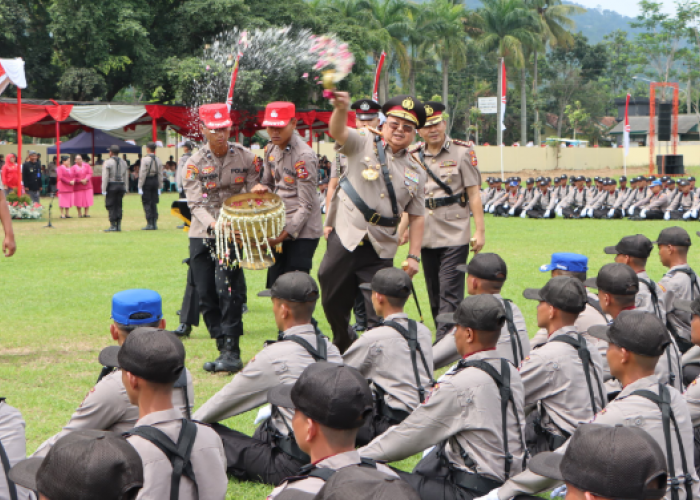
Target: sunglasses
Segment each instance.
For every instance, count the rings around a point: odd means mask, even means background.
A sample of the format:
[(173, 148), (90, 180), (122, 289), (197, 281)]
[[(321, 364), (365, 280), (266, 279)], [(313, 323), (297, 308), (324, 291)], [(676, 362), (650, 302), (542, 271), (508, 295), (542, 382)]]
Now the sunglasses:
[(398, 122), (394, 121), (387, 121), (386, 123), (392, 131), (393, 130), (397, 130), (400, 126), (402, 131), (408, 134), (416, 132), (415, 131), (415, 127), (414, 127), (410, 125), (402, 125)]

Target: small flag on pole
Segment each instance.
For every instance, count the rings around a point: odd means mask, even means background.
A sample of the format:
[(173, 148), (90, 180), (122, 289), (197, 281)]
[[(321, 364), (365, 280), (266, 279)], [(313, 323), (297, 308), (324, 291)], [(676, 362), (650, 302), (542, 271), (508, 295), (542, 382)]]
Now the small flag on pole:
[(239, 67), (239, 61), (242, 54), (239, 52), (237, 55), (234, 65), (231, 77), (231, 81), (229, 90), (226, 102), (227, 107), (230, 113), (232, 107), (234, 91), (235, 86)]
[(372, 97), (375, 102), (378, 102), (378, 89), (380, 78), (381, 73), (385, 58), (385, 52), (382, 52), (376, 69)]
[(24, 61), (18, 58), (16, 59), (0, 59), (0, 95), (3, 93), (7, 86), (11, 83), (21, 89), (23, 89), (27, 87), (24, 69)]
[(629, 107), (630, 94), (628, 93), (626, 97), (625, 116), (624, 123), (625, 121), (624, 128), (623, 137), (624, 155), (627, 156), (629, 152), (630, 140), (630, 134), (631, 128), (629, 124), (629, 117), (628, 113)]
[(506, 71), (506, 67), (503, 59), (501, 59), (502, 71), (501, 97), (502, 104), (501, 107), (501, 129), (504, 130), (506, 129), (505, 123), (506, 95), (507, 84)]

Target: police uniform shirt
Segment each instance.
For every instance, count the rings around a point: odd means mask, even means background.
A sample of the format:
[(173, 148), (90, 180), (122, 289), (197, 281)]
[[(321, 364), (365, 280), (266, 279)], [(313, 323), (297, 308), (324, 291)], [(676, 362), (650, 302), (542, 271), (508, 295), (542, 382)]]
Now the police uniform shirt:
[(186, 169), (183, 182), (183, 186), (192, 215), (192, 219), (189, 234), (189, 238), (214, 238), (206, 232), (211, 224), (217, 220), (224, 201), (235, 194), (243, 192), (250, 192), (253, 187), (258, 184), (260, 167), (255, 155), (251, 151), (236, 143), (229, 143), (228, 153), (222, 158), (217, 158), (211, 151), (210, 147), (206, 145), (193, 154), (186, 163)]
[(566, 208), (585, 207), (589, 199), (591, 198), (590, 193), (586, 188), (580, 189), (576, 188), (571, 190), (567, 196), (559, 203), (558, 208)]
[[(541, 406), (543, 427), (556, 434), (561, 434), (559, 429), (571, 435), (580, 423), (591, 419), (593, 410), (591, 406), (589, 391), (584, 374), (584, 368), (576, 350), (571, 346), (562, 342), (551, 341), (558, 336), (565, 335), (575, 339), (578, 332), (574, 326), (566, 326), (552, 333), (544, 344), (532, 350), (529, 356), (524, 359), (520, 367), (520, 373), (525, 390), (525, 412), (536, 411), (536, 406)], [(591, 381), (597, 408), (605, 406), (600, 399), (595, 375), (593, 371), (597, 372), (597, 379), (603, 382), (602, 361), (598, 348), (587, 341), (592, 363), (591, 369)]]
[(301, 238), (308, 239), (320, 238), (323, 232), (321, 211), (319, 199), (317, 192), (318, 180), (318, 158), (311, 148), (295, 132), (286, 148), (282, 149), (275, 145), (268, 148), (263, 162), (264, 166), (264, 174), (261, 182), (284, 201), (286, 212), (286, 222), (285, 229), (293, 239)]
[[(421, 146), (424, 152), (424, 165), (443, 183), (451, 189), (453, 195), (459, 195), (463, 193), (466, 201), (466, 188), (473, 186), (479, 186), (481, 182), (481, 174), (478, 168), (478, 161), (472, 145), (461, 141), (456, 141), (446, 137), (440, 151), (435, 155), (431, 154), (425, 144)], [(468, 245), (471, 236), (470, 225), (470, 209), (468, 203), (464, 207), (458, 202), (448, 206), (427, 208), (422, 248), (437, 248)], [(425, 198), (428, 205), (433, 198), (438, 199), (450, 196), (428, 174), (425, 185)]]
[(138, 183), (138, 189), (142, 189), (144, 185), (146, 178), (156, 177), (160, 181), (163, 177), (163, 164), (160, 159), (150, 152), (149, 154), (141, 159)]
[(591, 203), (589, 204), (590, 208), (594, 209), (605, 209), (612, 208), (617, 201), (618, 195), (617, 189), (611, 192), (607, 191), (602, 191), (600, 195)]
[(536, 209), (541, 209), (546, 210), (549, 206), (552, 200), (552, 190), (548, 189), (547, 194), (543, 193), (540, 189), (538, 189), (531, 200), (523, 206), (523, 210), (526, 211)]
[(673, 304), (676, 299), (691, 301), (693, 296), (699, 292), (696, 289), (692, 295), (690, 278), (687, 274), (676, 270), (692, 268), (687, 264), (671, 267), (658, 284), (667, 293), (666, 302), (666, 308), (668, 322), (675, 328), (677, 334), (690, 342), (690, 336), (691, 314), (683, 311), (676, 310)]
[[(280, 384), (293, 384), (309, 364), (315, 362), (313, 357), (300, 345), (290, 340), (269, 344), (252, 359), (241, 372), (237, 373), (230, 382), (221, 389), (193, 414), (193, 419), (206, 423), (218, 422), (266, 404), (268, 391)], [(314, 328), (311, 324), (292, 327), (284, 332), (284, 338), (294, 334), (307, 341), (312, 347), (317, 348), (317, 338)], [(324, 337), (327, 348), (327, 362), (342, 363), (342, 358), (336, 346)], [(279, 432), (287, 436), (287, 428), (281, 420), (277, 422), (273, 418), (273, 422)], [(290, 424), (293, 413), (290, 409), (278, 408)]]
[(103, 164), (102, 175), (102, 193), (107, 192), (108, 184), (111, 182), (120, 182), (126, 184), (128, 176), (128, 168), (125, 161), (116, 157), (111, 157)]
[[(122, 374), (119, 369), (102, 378), (89, 392), (80, 406), (74, 413), (63, 430), (43, 443), (37, 450), (34, 455), (39, 456), (45, 456), (58, 439), (72, 431), (81, 430), (102, 430), (122, 433), (132, 429), (135, 425), (139, 417), (139, 411), (137, 406), (131, 404), (122, 381)], [(175, 389), (172, 394), (172, 402), (182, 419), (188, 416), (183, 390), (179, 389)], [(187, 370), (187, 390), (191, 413), (195, 400), (192, 375)]]
[[(197, 424), (197, 431), (190, 457), (190, 461), (196, 480), (196, 485), (185, 474), (181, 477), (179, 489), (179, 500), (225, 500), (228, 483), (226, 471), (227, 463), (222, 441), (218, 434), (208, 426)], [(137, 495), (137, 500), (161, 500), (170, 498), (172, 467), (170, 460), (155, 444), (139, 436), (130, 436), (126, 438), (139, 454), (143, 462), (144, 472), (143, 486)], [(182, 416), (178, 410), (170, 409), (149, 414), (137, 421), (136, 426), (152, 426), (164, 433), (176, 444), (182, 427)]]
[(494, 189), (489, 198), (486, 202), (486, 204), (493, 205), (494, 205), (494, 203), (500, 202), (506, 195), (507, 197), (507, 192), (508, 191), (503, 188), (499, 189)]
[[(433, 360), (435, 369), (439, 369), (460, 360), (460, 356), (457, 350), (454, 339), (456, 328), (452, 328), (445, 337), (433, 346)], [(520, 309), (515, 303), (511, 302), (510, 305), (512, 309), (514, 324), (517, 330), (520, 341), (523, 356), (528, 356), (531, 350), (529, 337), (524, 317)], [(513, 355), (513, 347), (507, 322), (502, 326), (501, 333), (496, 348), (498, 352), (498, 356), (507, 359), (512, 363), (516, 365)], [(503, 306), (504, 300), (500, 294), (492, 295), (499, 300)]]
[(678, 192), (673, 198), (669, 205), (668, 204), (667, 210), (674, 210), (681, 209), (685, 211), (689, 210), (693, 207), (695, 200), (694, 193), (690, 192), (686, 193)]
[[(404, 211), (413, 216), (425, 216), (425, 185), (427, 175), (419, 161), (405, 149), (394, 153), (389, 145), (381, 141), (375, 144), (375, 134), (365, 129), (357, 130), (349, 129), (347, 141), (341, 146), (336, 143), (336, 150), (348, 157), (348, 167), (346, 176), (361, 199), (371, 208), (384, 217), (393, 217), (389, 193), (384, 182), (379, 160), (375, 152), (375, 146), (384, 148), (390, 177), (396, 196), (399, 217)], [(344, 191), (340, 189), (333, 195), (339, 199), (334, 226), (341, 243), (351, 253), (367, 235), (371, 243), (380, 258), (394, 258), (398, 245), (399, 233), (392, 227), (386, 227), (370, 224)], [(376, 180), (368, 180), (363, 177), (363, 170), (374, 169), (377, 176)]]
[[(363, 333), (349, 348), (343, 355), (343, 363), (357, 369), (364, 377), (380, 387), (386, 392), (385, 403), (392, 408), (409, 412), (413, 411), (420, 403), (409, 346), (405, 338), (397, 331), (389, 326), (379, 326)], [(426, 372), (419, 353), (415, 357), (422, 387), (428, 389), (433, 378), (432, 333), (425, 325), (417, 322), (417, 338), (431, 373)], [(386, 316), (385, 321), (395, 321), (407, 329), (408, 317), (404, 312)]]
[[(636, 309), (653, 314), (660, 318), (663, 323), (666, 324), (666, 293), (657, 283), (653, 283), (649, 277), (645, 270), (636, 274), (639, 279), (639, 291), (636, 296), (635, 301), (635, 305)], [(652, 299), (652, 295), (649, 287), (646, 283), (653, 284), (658, 301), (658, 312), (655, 308)]]
[(693, 428), (700, 426), (700, 383), (698, 383), (698, 379), (695, 379), (687, 388), (684, 394), (684, 397), (688, 407)]
[(496, 201), (492, 203), (492, 206), (499, 206), (503, 205), (507, 207), (512, 207), (518, 201), (520, 194), (520, 189), (513, 191), (509, 189), (506, 192), (504, 196), (502, 196)]
[(670, 202), (668, 195), (664, 191), (654, 194), (650, 191), (648, 196), (644, 199), (636, 202), (633, 206), (640, 207), (645, 210), (658, 210), (665, 211)]
[(522, 206), (526, 206), (534, 199), (536, 194), (540, 190), (533, 188), (526, 188), (522, 190), (519, 198), (517, 202), (513, 206), (514, 208), (518, 208)]
[(175, 179), (177, 188), (180, 190), (183, 186), (183, 182), (186, 171), (186, 165), (193, 153), (185, 153), (179, 158), (176, 170), (176, 174)]
[(643, 188), (637, 188), (631, 191), (629, 195), (625, 200), (622, 206), (623, 209), (627, 209), (637, 202), (646, 198), (649, 190), (647, 186)]
[[(599, 424), (613, 426), (620, 425), (640, 428), (648, 433), (659, 445), (666, 455), (666, 443), (663, 430), (661, 413), (657, 404), (644, 397), (637, 395), (632, 396), (631, 393), (640, 390), (646, 390), (658, 394), (659, 379), (655, 374), (638, 380), (626, 386), (618, 396), (596, 415), (592, 422)], [(686, 496), (685, 491), (681, 457), (673, 423), (671, 423), (671, 433), (672, 451), (674, 459), (675, 473), (668, 475), (677, 477), (681, 483), (679, 491), (679, 500), (694, 499), (700, 498), (700, 481), (693, 465), (693, 431), (689, 409), (680, 393), (676, 389), (668, 388), (671, 398), (671, 407), (679, 427), (689, 471), (693, 479), (692, 496)], [(511, 498), (520, 494), (532, 494), (554, 487), (558, 481), (542, 477), (527, 470), (506, 482), (499, 490), (498, 494), (500, 499)], [(555, 453), (564, 454), (569, 444), (568, 440), (564, 445), (557, 449)], [(664, 498), (671, 500), (670, 487)]]
[[(447, 439), (445, 450), (447, 459), (456, 468), (501, 481), (505, 480), (501, 400), (499, 390), (491, 376), (479, 368), (469, 367), (454, 373), (450, 371), (444, 375), (426, 402), (422, 404), (400, 424), (391, 428), (359, 450), (361, 456), (379, 460), (396, 461), (409, 457)], [(508, 450), (514, 455), (510, 473), (516, 474), (522, 471), (523, 455), (521, 436), (513, 410), (513, 405), (509, 403), (507, 416)], [(520, 423), (524, 426), (524, 387), (517, 369), (508, 363), (510, 371), (510, 383)], [(497, 372), (501, 373), (501, 359), (494, 350), (476, 352), (469, 356), (467, 361), (484, 361), (490, 364)], [(467, 457), (475, 463), (471, 466), (466, 465)]]
[[(11, 467), (15, 465), (26, 458), (26, 453), (25, 422), (20, 412), (15, 408), (7, 404), (4, 400), (0, 400), (0, 441), (7, 455), (9, 463)], [(0, 478), (0, 500), (11, 500), (9, 488), (6, 477)], [(27, 500), (35, 497), (26, 489), (18, 486), (16, 487), (18, 500)], [(4, 476), (4, 468), (0, 468), (0, 474)]]

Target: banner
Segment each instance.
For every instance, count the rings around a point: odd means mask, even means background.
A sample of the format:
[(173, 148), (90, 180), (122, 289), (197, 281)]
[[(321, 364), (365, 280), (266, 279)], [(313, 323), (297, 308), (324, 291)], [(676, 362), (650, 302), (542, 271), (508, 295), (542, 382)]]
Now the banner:
[(506, 73), (506, 67), (503, 59), (501, 59), (502, 73), (501, 96), (501, 130), (505, 130), (506, 128), (504, 123), (505, 121), (506, 97), (507, 82)]
[(16, 59), (0, 59), (0, 95), (4, 92), (5, 88), (11, 83), (23, 90), (27, 85), (24, 70), (24, 61), (18, 58)]

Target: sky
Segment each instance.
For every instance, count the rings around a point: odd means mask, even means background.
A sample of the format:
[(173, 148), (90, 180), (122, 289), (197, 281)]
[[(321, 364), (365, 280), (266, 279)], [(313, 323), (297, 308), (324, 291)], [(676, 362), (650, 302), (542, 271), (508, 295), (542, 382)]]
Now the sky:
[[(589, 8), (594, 8), (601, 7), (608, 10), (613, 10), (623, 15), (630, 17), (634, 17), (639, 13), (638, 0), (616, 0), (607, 4), (603, 3), (599, 0), (572, 0), (573, 3), (577, 3)], [(658, 2), (663, 4), (663, 10), (668, 13), (675, 13), (675, 4), (674, 0), (655, 0)]]

